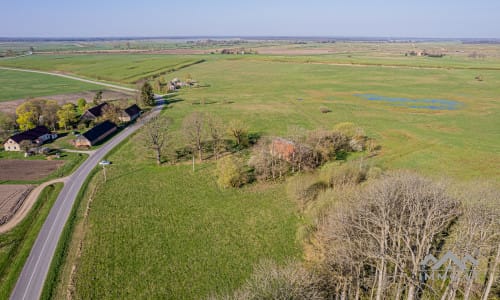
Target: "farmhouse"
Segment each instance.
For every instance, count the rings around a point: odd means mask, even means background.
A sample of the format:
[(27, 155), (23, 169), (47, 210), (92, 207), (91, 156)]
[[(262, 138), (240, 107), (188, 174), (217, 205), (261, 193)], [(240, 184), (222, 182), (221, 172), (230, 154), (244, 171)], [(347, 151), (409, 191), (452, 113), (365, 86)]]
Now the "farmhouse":
[(21, 144), (24, 140), (30, 143), (34, 146), (39, 146), (46, 142), (57, 138), (57, 134), (51, 132), (47, 127), (43, 126), (37, 126), (37, 127), (14, 135), (9, 138), (4, 144), (5, 151), (19, 151), (23, 150)]
[(140, 107), (135, 104), (123, 110), (119, 118), (120, 121), (123, 122), (130, 122), (136, 119), (140, 116), (141, 112), (141, 111)]
[(104, 109), (104, 108), (109, 105), (105, 102), (101, 104), (100, 104), (89, 109), (83, 113), (80, 119), (82, 121), (94, 121), (99, 118), (103, 115)]
[(105, 139), (117, 130), (117, 126), (112, 122), (107, 120), (97, 125), (91, 129), (79, 136), (74, 140), (74, 145), (77, 147), (90, 147)]

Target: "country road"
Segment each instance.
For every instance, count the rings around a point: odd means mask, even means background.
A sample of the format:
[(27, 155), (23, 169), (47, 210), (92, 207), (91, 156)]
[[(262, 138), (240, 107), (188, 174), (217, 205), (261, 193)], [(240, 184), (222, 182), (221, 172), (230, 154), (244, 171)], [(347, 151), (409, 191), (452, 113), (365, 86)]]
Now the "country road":
[(14, 68), (8, 67), (4, 67), (0, 66), (0, 70), (18, 71), (23, 72), (42, 74), (61, 77), (88, 83), (99, 85), (115, 89), (131, 92), (136, 92), (136, 89), (121, 86), (113, 84), (101, 82), (69, 75), (59, 73), (43, 71), (27, 69)]
[(63, 188), (43, 225), (20, 275), (10, 298), (15, 300), (24, 299), (39, 299), (41, 294), (48, 271), (60, 237), (82, 185), (91, 172), (106, 155), (111, 150), (126, 138), (141, 127), (146, 121), (160, 112), (164, 105), (163, 101), (159, 100), (163, 97), (156, 94), (157, 105), (150, 114), (140, 121), (126, 128), (104, 145), (98, 149), (71, 175), (67, 179)]

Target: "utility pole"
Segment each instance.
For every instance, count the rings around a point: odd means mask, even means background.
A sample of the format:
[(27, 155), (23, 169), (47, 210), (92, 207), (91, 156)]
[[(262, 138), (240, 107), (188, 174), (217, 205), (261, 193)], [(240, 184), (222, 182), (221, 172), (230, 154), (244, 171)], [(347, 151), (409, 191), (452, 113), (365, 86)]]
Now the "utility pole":
[(103, 166), (102, 164), (103, 168), (104, 182), (106, 183), (107, 178), (106, 175), (106, 168), (104, 164)]

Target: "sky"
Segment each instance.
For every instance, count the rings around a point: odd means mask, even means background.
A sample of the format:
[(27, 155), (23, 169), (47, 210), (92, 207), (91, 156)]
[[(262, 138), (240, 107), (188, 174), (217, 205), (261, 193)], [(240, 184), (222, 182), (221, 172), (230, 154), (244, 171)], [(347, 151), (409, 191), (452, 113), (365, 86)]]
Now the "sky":
[(358, 37), (477, 38), (500, 38), (500, 0), (340, 0), (311, 0), (307, 1), (283, 0), (211, 0), (207, 1), (195, 0), (188, 1), (154, 0), (18, 0), (12, 1), (2, 0), (0, 7), (0, 37), (94, 37), (213, 36), (307, 36)]

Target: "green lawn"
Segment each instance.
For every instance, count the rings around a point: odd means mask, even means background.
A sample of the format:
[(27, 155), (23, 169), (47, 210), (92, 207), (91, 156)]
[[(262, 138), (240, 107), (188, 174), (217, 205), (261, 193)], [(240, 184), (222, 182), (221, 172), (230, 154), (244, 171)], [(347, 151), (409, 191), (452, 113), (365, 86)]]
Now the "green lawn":
[(41, 74), (4, 70), (0, 70), (0, 101), (5, 101), (23, 98), (45, 96), (69, 93), (101, 89), (102, 87), (95, 85), (55, 76)]
[(42, 70), (47, 71), (61, 71), (75, 74), (94, 79), (128, 84), (132, 84), (138, 80), (177, 69), (181, 69), (186, 66), (196, 62), (201, 61), (204, 57), (195, 56), (160, 55), (128, 54), (110, 54), (104, 55), (36, 55), (32, 56), (0, 61), (0, 65), (13, 67)]
[(0, 235), (0, 299), (8, 299), (27, 258), (38, 234), (43, 224), (63, 185), (61, 182), (56, 184), (47, 186), (42, 192), (31, 210), (24, 220), (12, 230), (4, 234)]

